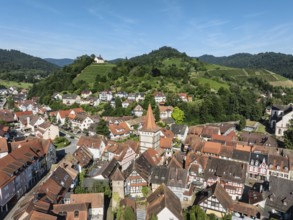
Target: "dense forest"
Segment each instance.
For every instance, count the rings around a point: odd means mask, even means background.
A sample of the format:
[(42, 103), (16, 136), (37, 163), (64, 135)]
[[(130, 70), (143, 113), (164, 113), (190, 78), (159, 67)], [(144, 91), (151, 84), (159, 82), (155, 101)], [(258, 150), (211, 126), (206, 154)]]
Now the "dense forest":
[[(264, 112), (265, 106), (273, 102), (281, 104), (289, 103), (293, 98), (293, 90), (289, 88), (274, 87), (264, 80), (254, 77), (249, 77), (248, 80), (233, 80), (228, 77), (214, 77), (204, 71), (209, 67), (205, 63), (189, 57), (171, 48), (165, 47), (149, 54), (118, 62), (110, 71), (102, 74), (97, 74), (92, 88), (85, 80), (73, 81), (87, 66), (93, 63), (93, 57), (85, 55), (76, 59), (73, 64), (64, 67), (59, 71), (38, 83), (35, 84), (30, 91), (30, 96), (40, 96), (41, 103), (52, 104), (51, 96), (54, 92), (73, 93), (79, 94), (84, 89), (91, 89), (93, 93), (105, 90), (133, 92), (145, 92), (149, 94), (146, 100), (142, 105), (146, 107), (148, 103), (154, 103), (152, 94), (156, 91), (163, 91), (167, 96), (167, 100), (166, 105), (171, 105), (178, 108), (184, 112), (184, 123), (193, 124), (237, 120), (243, 121), (246, 118), (257, 121), (260, 120)], [(131, 109), (124, 111), (121, 106), (120, 111), (112, 109), (111, 105), (105, 105), (104, 110), (108, 115), (117, 116), (125, 114), (130, 114)], [(218, 90), (211, 89), (210, 83), (202, 84), (196, 76), (197, 73), (204, 74), (204, 79), (217, 83), (220, 85)], [(178, 92), (184, 92), (193, 97), (193, 102), (180, 102), (177, 96)], [(273, 99), (261, 98), (260, 94), (268, 94), (273, 93)], [(286, 91), (286, 96), (280, 95)], [(121, 104), (121, 99), (116, 101)], [(135, 104), (131, 106), (135, 108)]]
[(11, 80), (9, 81), (26, 82), (35, 82), (39, 79), (47, 76), (54, 71), (59, 69), (59, 67), (40, 58), (34, 57), (21, 52), (16, 50), (6, 50), (0, 49), (0, 79)]
[(280, 53), (269, 52), (265, 53), (261, 53), (254, 55), (246, 53), (241, 53), (229, 56), (217, 57), (210, 55), (204, 55), (199, 57), (198, 59), (205, 62), (215, 64), (227, 66), (231, 67), (244, 68), (263, 68), (282, 75), (288, 78), (293, 79), (293, 56)]
[(72, 59), (66, 58), (60, 59), (48, 58), (43, 59), (50, 63), (54, 64), (60, 67), (62, 67), (73, 63), (74, 60)]
[(44, 103), (48, 103), (50, 100), (54, 92), (60, 92), (65, 90), (72, 91), (79, 89), (79, 84), (73, 84), (73, 80), (84, 68), (92, 63), (94, 59), (93, 57), (85, 55), (79, 57), (70, 65), (64, 67), (60, 70), (55, 72), (48, 77), (41, 81), (37, 83), (35, 83), (29, 92), (29, 97), (35, 96), (39, 96), (41, 98), (41, 102)]
[(182, 53), (175, 49), (170, 47), (165, 46), (163, 47), (159, 48), (161, 49), (151, 51), (149, 54), (145, 54), (138, 56), (134, 57), (128, 60), (138, 65), (144, 65), (148, 64), (149, 65), (153, 65), (157, 64), (158, 61), (161, 61), (167, 58), (182, 58), (191, 59), (184, 53)]

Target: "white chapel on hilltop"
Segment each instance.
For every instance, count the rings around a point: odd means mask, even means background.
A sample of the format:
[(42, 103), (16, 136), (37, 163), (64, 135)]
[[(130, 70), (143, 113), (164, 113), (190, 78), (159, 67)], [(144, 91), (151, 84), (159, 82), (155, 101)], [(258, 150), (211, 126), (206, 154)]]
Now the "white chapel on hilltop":
[(96, 56), (94, 60), (96, 64), (97, 63), (105, 63), (105, 61), (101, 56), (101, 55), (97, 56)]

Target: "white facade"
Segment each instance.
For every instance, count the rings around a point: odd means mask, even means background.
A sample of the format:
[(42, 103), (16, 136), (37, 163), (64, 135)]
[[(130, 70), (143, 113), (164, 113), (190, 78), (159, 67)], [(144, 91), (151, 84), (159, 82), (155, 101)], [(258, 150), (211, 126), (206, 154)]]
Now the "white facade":
[(166, 207), (160, 211), (157, 215), (157, 219), (160, 220), (180, 220)]
[(94, 106), (98, 106), (100, 103), (100, 99), (98, 98), (97, 97), (93, 103)]
[(155, 149), (160, 147), (160, 130), (159, 130), (155, 132), (147, 131), (139, 131), (140, 143), (140, 148), (141, 154), (149, 148), (151, 148)]
[(105, 144), (102, 140), (100, 147), (101, 148), (88, 148), (88, 150), (92, 153), (94, 161), (95, 160), (100, 159), (103, 152), (105, 148)]
[(74, 128), (76, 127), (83, 131), (84, 130), (89, 128), (91, 124), (95, 123), (94, 122), (93, 119), (89, 118), (91, 117), (86, 117), (84, 120), (80, 121), (75, 120), (71, 120), (71, 127)]
[(120, 161), (118, 161), (121, 166), (121, 170), (123, 171), (127, 169), (131, 163), (135, 160), (136, 156), (136, 154), (132, 148), (130, 147), (128, 147), (127, 151), (122, 160)]
[(138, 117), (141, 117), (143, 114), (143, 108), (139, 105), (135, 107), (133, 111), (133, 114)]
[(94, 62), (100, 64), (105, 63), (104, 59), (100, 56), (99, 57), (95, 57), (94, 60)]
[(287, 130), (291, 119), (293, 119), (293, 111), (291, 111), (291, 112), (283, 116), (281, 120), (280, 121), (276, 123), (275, 131), (275, 135), (278, 136), (283, 136), (285, 131)]
[(90, 208), (89, 211), (89, 215), (93, 218), (90, 218), (94, 220), (97, 219), (99, 220), (100, 218), (101, 220), (103, 219), (104, 211), (103, 207), (101, 208)]
[(166, 100), (166, 96), (155, 96), (155, 102), (158, 103), (165, 102)]
[(35, 134), (38, 138), (39, 134), (43, 139), (49, 140), (48, 139), (54, 140), (54, 139), (59, 136), (59, 127), (51, 124), (50, 127), (49, 127), (45, 129), (39, 127), (38, 129), (42, 130), (40, 131), (37, 130)]
[(109, 102), (113, 99), (113, 95), (111, 91), (104, 91), (99, 94), (99, 98), (101, 102)]
[(213, 210), (220, 213), (227, 213), (228, 210), (226, 210), (215, 196), (210, 196), (209, 198), (201, 203), (200, 202), (200, 207), (204, 209), (204, 210), (209, 209)]
[(127, 100), (123, 102), (122, 101), (122, 106), (123, 108), (127, 108), (130, 104), (128, 100)]

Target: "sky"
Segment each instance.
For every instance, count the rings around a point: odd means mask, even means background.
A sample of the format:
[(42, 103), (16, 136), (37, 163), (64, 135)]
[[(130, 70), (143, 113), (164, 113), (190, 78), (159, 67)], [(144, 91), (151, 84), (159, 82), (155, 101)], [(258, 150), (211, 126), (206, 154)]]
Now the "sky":
[(158, 49), (163, 46), (170, 46), (195, 57), (207, 54), (218, 56), (226, 56), (242, 52), (255, 54), (262, 52), (279, 52), (287, 54), (293, 54), (293, 0), (122, 0), (0, 0), (0, 49), (15, 49), (31, 55), (43, 58), (74, 58), (86, 54), (93, 54), (100, 55), (107, 60), (137, 56)]

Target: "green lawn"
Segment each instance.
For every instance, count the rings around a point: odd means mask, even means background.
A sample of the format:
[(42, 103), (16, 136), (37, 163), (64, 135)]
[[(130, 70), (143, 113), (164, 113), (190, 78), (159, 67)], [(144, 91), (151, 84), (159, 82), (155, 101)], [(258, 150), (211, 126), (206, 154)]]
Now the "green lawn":
[(54, 141), (54, 145), (55, 145), (57, 149), (63, 148), (67, 146), (71, 143), (67, 138), (63, 137), (57, 137)]
[(174, 64), (178, 67), (180, 67), (180, 65), (182, 62), (180, 58), (169, 58), (165, 59), (162, 63), (167, 66), (169, 66), (173, 64)]
[(256, 132), (265, 133), (266, 133), (266, 129), (264, 125), (259, 123), (259, 125), (256, 131)]
[(206, 78), (200, 77), (198, 78), (197, 78), (199, 82), (199, 84), (206, 84), (206, 83), (210, 85), (211, 89), (218, 90), (222, 87), (225, 88), (229, 88), (229, 85), (223, 82), (218, 82), (214, 80)]
[(3, 85), (8, 88), (10, 87), (14, 87), (28, 89), (33, 86), (32, 85), (31, 83), (18, 82), (12, 81), (0, 80), (0, 84)]
[(104, 63), (106, 64), (93, 64), (85, 68), (74, 80), (74, 82), (76, 82), (80, 80), (84, 80), (85, 81), (91, 86), (93, 86), (94, 83), (97, 75), (99, 74), (101, 75), (105, 75), (116, 65), (114, 64)]

